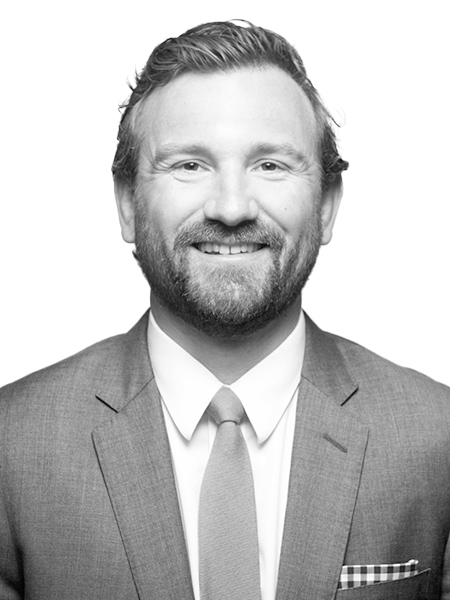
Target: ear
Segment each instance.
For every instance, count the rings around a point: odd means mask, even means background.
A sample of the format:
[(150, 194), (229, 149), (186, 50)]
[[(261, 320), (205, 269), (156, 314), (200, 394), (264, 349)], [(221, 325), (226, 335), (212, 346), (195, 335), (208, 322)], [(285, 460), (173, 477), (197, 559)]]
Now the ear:
[(321, 202), (322, 237), (321, 245), (325, 245), (328, 244), (332, 238), (333, 227), (338, 211), (343, 192), (342, 178), (339, 174), (323, 194)]
[(129, 184), (120, 178), (114, 178), (114, 188), (116, 201), (123, 239), (129, 243), (134, 243), (135, 239), (135, 216), (134, 193)]

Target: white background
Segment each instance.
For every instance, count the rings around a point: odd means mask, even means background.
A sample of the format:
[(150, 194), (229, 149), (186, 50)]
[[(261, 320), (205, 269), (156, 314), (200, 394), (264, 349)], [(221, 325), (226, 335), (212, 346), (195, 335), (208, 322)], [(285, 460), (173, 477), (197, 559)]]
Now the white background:
[(449, 180), (449, 41), (447, 1), (381, 0), (377, 2), (340, 0), (198, 2), (103, 1), (89, 0), (67, 1), (11, 2), (2, 10), (0, 44), (1, 125), (0, 346), (0, 385), (75, 352), (100, 339), (129, 329), (148, 305), (148, 287), (118, 229), (110, 171), (119, 117), (117, 107), (128, 95), (127, 81), (142, 67), (154, 45), (203, 21), (243, 18), (280, 32), (298, 48), (311, 78), (342, 126), (339, 135), (342, 154), (352, 164), (345, 176), (345, 196), (331, 245), (323, 249), (319, 262), (304, 295), (304, 308), (321, 327), (352, 339), (389, 358), (450, 384), (449, 350), (450, 316), (448, 220), (450, 216)]

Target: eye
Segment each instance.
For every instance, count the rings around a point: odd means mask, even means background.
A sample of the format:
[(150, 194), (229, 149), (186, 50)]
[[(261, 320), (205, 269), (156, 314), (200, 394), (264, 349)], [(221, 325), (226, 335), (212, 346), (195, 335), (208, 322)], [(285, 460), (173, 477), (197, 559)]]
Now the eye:
[(277, 171), (280, 167), (276, 163), (268, 161), (264, 161), (260, 166), (261, 170), (268, 172), (272, 172)]
[(282, 176), (285, 171), (288, 170), (288, 167), (282, 163), (276, 161), (270, 160), (263, 160), (256, 164), (253, 171), (273, 177)]
[(195, 182), (202, 181), (208, 175), (209, 169), (207, 164), (202, 161), (192, 160), (184, 160), (173, 165), (172, 170), (174, 177), (180, 181)]
[(178, 166), (182, 169), (182, 170), (190, 172), (197, 172), (200, 168), (200, 166), (197, 162), (193, 161), (189, 161)]

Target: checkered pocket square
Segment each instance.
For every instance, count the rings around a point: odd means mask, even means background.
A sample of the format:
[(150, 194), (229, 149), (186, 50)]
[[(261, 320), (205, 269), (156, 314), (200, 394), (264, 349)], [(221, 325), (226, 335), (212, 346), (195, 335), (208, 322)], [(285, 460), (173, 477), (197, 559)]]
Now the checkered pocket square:
[(387, 564), (377, 565), (362, 565), (344, 566), (342, 569), (338, 589), (346, 589), (407, 578), (418, 574), (418, 560), (412, 559), (406, 563)]

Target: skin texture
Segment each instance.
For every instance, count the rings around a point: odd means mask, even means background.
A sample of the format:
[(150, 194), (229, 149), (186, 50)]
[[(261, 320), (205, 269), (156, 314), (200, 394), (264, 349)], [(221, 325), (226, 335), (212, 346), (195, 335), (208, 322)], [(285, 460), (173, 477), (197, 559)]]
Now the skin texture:
[(122, 181), (116, 181), (116, 195), (124, 240), (136, 244), (136, 255), (152, 287), (152, 310), (162, 329), (228, 383), (263, 358), (285, 339), (297, 322), (301, 303), (300, 294), (316, 259), (320, 245), (329, 242), (341, 195), (340, 180), (323, 194), (321, 189), (316, 124), (312, 107), (297, 84), (279, 68), (270, 66), (259, 69), (243, 69), (217, 74), (185, 74), (153, 92), (143, 106), (138, 120), (140, 147), (138, 182), (134, 192)]

